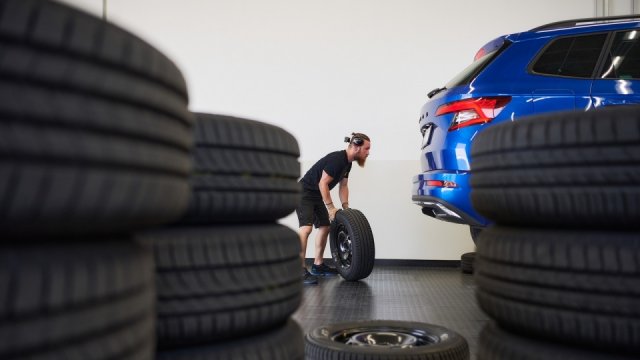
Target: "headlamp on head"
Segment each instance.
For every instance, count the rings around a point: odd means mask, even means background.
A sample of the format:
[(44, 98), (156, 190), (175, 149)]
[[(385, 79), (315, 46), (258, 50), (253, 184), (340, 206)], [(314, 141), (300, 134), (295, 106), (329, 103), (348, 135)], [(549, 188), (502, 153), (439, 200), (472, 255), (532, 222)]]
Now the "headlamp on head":
[(364, 139), (358, 136), (354, 133), (351, 134), (354, 135), (350, 138), (351, 137), (345, 137), (344, 140), (345, 142), (356, 145), (357, 146), (362, 146), (364, 143)]

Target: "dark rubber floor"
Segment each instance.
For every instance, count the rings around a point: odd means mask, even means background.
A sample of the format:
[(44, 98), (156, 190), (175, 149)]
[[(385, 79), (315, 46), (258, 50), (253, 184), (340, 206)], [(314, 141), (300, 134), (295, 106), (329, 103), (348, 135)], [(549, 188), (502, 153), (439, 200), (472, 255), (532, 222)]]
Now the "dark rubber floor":
[(485, 324), (489, 322), (489, 318), (479, 309), (474, 296), (475, 283), (472, 275), (463, 274), (459, 268), (439, 268), (376, 266), (369, 277), (359, 282), (346, 282), (340, 276), (319, 278), (319, 285), (304, 287), (303, 303), (294, 315), (294, 319), (300, 324), (305, 333), (318, 326), (346, 321), (382, 319), (389, 320), (417, 321), (440, 325), (456, 331), (467, 339), (471, 353), (471, 359), (475, 359), (478, 335)]

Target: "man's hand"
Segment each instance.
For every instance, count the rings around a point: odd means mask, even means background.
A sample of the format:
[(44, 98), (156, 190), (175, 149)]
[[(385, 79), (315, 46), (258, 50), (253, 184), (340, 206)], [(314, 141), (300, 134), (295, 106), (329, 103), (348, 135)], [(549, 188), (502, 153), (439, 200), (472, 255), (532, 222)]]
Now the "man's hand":
[(347, 201), (345, 202), (343, 202), (342, 205), (342, 209), (348, 209), (349, 207), (349, 202)]
[(329, 216), (329, 220), (332, 222), (335, 218), (335, 214), (337, 213), (338, 209), (334, 207), (332, 203), (331, 203), (327, 205), (327, 209)]

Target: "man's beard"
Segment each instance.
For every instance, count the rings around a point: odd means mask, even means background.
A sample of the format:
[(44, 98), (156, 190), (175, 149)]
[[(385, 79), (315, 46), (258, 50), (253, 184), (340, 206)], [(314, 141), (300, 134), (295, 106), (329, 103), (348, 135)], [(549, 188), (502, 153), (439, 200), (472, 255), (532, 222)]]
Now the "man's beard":
[(366, 158), (367, 157), (359, 157), (358, 159), (357, 157), (357, 162), (360, 167), (363, 168), (365, 166)]

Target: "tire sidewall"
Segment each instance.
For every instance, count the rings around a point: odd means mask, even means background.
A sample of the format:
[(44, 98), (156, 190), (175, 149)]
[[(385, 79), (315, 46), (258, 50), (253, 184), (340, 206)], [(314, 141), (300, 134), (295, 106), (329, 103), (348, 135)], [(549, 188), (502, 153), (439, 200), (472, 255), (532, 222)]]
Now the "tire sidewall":
[[(344, 214), (342, 210), (341, 210), (336, 213), (334, 221), (331, 223), (330, 232), (330, 249), (332, 257), (335, 263), (336, 268), (343, 278), (349, 277), (349, 275), (353, 272), (354, 268), (353, 248), (356, 242), (353, 238), (354, 234), (353, 228)], [(338, 236), (341, 227), (345, 227), (344, 228), (352, 239), (351, 240), (351, 251), (352, 255), (351, 264), (349, 267), (344, 267), (341, 260), (339, 258), (339, 253)]]

